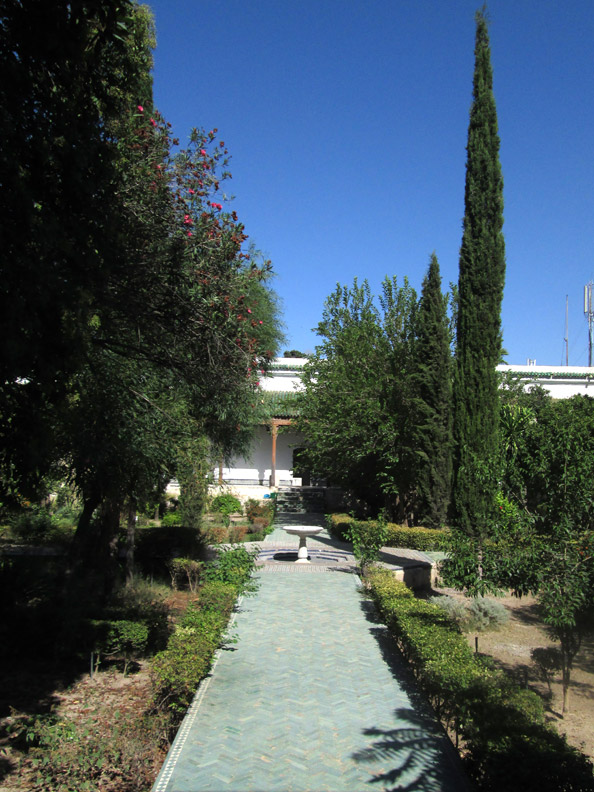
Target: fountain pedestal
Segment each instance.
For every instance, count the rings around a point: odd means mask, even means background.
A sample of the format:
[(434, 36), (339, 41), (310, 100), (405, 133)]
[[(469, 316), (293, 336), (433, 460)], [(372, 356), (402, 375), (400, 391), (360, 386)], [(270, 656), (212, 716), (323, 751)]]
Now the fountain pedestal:
[(298, 553), (298, 557), (295, 563), (311, 563), (308, 558), (308, 553), (306, 543), (306, 538), (309, 536), (314, 536), (321, 532), (324, 529), (320, 527), (304, 526), (284, 526), (284, 530), (289, 534), (296, 535), (300, 538)]

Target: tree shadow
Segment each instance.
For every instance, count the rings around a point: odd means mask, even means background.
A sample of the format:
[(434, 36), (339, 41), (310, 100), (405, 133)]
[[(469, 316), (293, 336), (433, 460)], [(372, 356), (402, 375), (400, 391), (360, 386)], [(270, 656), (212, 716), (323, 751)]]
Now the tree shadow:
[[(372, 600), (362, 598), (361, 607), (370, 626), (370, 631), (377, 643), (384, 661), (408, 700), (409, 706), (396, 708), (394, 712), (395, 727), (389, 729), (369, 728), (362, 732), (367, 737), (376, 738), (369, 746), (351, 754), (357, 763), (382, 766), (381, 770), (370, 768), (372, 775), (371, 784), (379, 784), (382, 789), (410, 792), (465, 792), (471, 788), (465, 774), (459, 757), (425, 695), (419, 687), (409, 666), (396, 645), (387, 628), (382, 622)], [(390, 768), (383, 769), (389, 762)]]
[(389, 769), (375, 770), (371, 766), (372, 777), (368, 783), (380, 785), (381, 789), (396, 790), (403, 792), (461, 792), (468, 788), (468, 784), (445, 743), (446, 739), (438, 727), (427, 722), (427, 718), (410, 708), (403, 707), (394, 709), (395, 726), (389, 729), (367, 728), (362, 733), (367, 737), (375, 738), (369, 746), (352, 754), (354, 761), (363, 764), (389, 766)]

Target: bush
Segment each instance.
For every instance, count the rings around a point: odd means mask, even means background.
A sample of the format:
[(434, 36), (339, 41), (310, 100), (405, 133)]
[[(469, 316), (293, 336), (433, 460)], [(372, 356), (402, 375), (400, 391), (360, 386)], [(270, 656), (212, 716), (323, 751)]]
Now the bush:
[(149, 631), (147, 625), (141, 622), (126, 620), (94, 620), (92, 624), (96, 632), (96, 636), (93, 650), (96, 656), (95, 671), (100, 663), (100, 658), (123, 659), (123, 672), (125, 676), (132, 661), (139, 660), (144, 654), (148, 645)]
[(247, 533), (248, 527), (244, 525), (234, 525), (229, 528), (229, 537), (228, 541), (233, 544), (241, 543), (244, 540)]
[[(387, 523), (385, 545), (391, 547), (400, 547), (425, 551), (444, 550), (450, 532), (446, 529), (431, 529), (420, 527), (409, 528), (392, 523)], [(344, 541), (350, 541), (349, 536), (352, 524), (356, 518), (346, 514), (332, 514), (326, 516), (326, 522), (329, 533), (335, 538)], [(370, 520), (368, 522), (373, 526), (378, 521)]]
[(348, 533), (348, 539), (353, 543), (353, 552), (363, 571), (369, 565), (378, 560), (380, 549), (386, 544), (387, 532), (387, 522), (381, 518), (376, 521), (351, 521)]
[(202, 573), (204, 565), (202, 562), (187, 558), (174, 558), (169, 562), (168, 567), (171, 575), (172, 587), (177, 590), (182, 582), (186, 583), (192, 593), (196, 592)]
[(429, 697), (442, 722), (462, 738), (464, 759), (468, 772), (482, 792), (526, 792), (531, 789), (540, 792), (577, 792), (594, 789), (592, 765), (587, 758), (567, 745), (566, 740), (546, 725), (542, 701), (533, 692), (521, 689), (501, 671), (495, 670), (472, 653), (458, 626), (450, 620), (444, 610), (432, 602), (417, 600), (403, 584), (395, 580), (389, 571), (374, 569), (366, 579), (371, 595), (397, 643)]
[(238, 498), (229, 493), (223, 493), (223, 494), (216, 496), (211, 503), (211, 511), (221, 513), (225, 519), (225, 524), (229, 525), (229, 519), (231, 514), (238, 512), (242, 513), (242, 508), (241, 503)]
[(205, 580), (211, 582), (215, 581), (232, 584), (239, 594), (252, 588), (250, 584), (250, 578), (258, 550), (250, 552), (243, 547), (237, 547), (220, 552), (215, 562), (205, 569)]
[(258, 524), (259, 527), (265, 528), (271, 523), (274, 517), (274, 511), (275, 501), (270, 499), (264, 501), (260, 501), (251, 498), (246, 501), (245, 508), (245, 513), (248, 520), (251, 524)]
[[(152, 571), (156, 560), (160, 560), (165, 563), (173, 557), (200, 557), (204, 550), (204, 540), (202, 534), (194, 528), (176, 525), (168, 526), (155, 526), (139, 527), (136, 532), (136, 543), (135, 558), (140, 565), (145, 567)], [(163, 564), (163, 573), (167, 572)]]
[(464, 602), (451, 596), (436, 596), (429, 598), (429, 601), (444, 610), (448, 617), (460, 627), (465, 623), (468, 617), (468, 611)]
[(499, 629), (509, 621), (509, 615), (503, 604), (495, 600), (482, 597), (472, 598), (468, 607), (468, 621), (466, 629), (470, 632), (480, 632)]
[(39, 715), (18, 724), (29, 747), (27, 759), (35, 774), (35, 789), (59, 792), (93, 792), (100, 789), (124, 789), (133, 792), (149, 789), (162, 762), (162, 755), (157, 747), (160, 743), (163, 726), (162, 718), (131, 715), (125, 712), (114, 712), (106, 705), (100, 707), (85, 721), (79, 723), (67, 718), (59, 719), (54, 715)]
[(157, 708), (170, 711), (178, 719), (184, 714), (191, 702), (198, 685), (210, 669), (214, 654), (220, 643), (236, 598), (240, 593), (254, 589), (250, 582), (255, 555), (240, 547), (220, 552), (216, 562), (205, 567), (205, 582), (199, 592), (198, 605), (190, 605), (176, 630), (170, 638), (166, 649), (155, 657), (152, 663), (151, 670), (155, 704)]
[(431, 597), (429, 601), (438, 606), (447, 613), (448, 617), (453, 621), (465, 632), (480, 632), (499, 629), (509, 621), (509, 615), (504, 605), (495, 600), (482, 597), (474, 598), (467, 602), (448, 596)]
[(176, 510), (167, 510), (161, 520), (161, 525), (165, 527), (182, 526), (182, 521), (180, 512)]

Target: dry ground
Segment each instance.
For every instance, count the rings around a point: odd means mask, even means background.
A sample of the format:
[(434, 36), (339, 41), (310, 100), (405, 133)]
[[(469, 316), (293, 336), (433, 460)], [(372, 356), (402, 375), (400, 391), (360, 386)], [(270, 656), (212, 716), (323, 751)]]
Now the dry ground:
[[(531, 649), (556, 645), (548, 637), (539, 617), (537, 604), (533, 598), (504, 597), (500, 600), (510, 612), (510, 622), (500, 631), (482, 634), (479, 639), (479, 651), (492, 656), (499, 665), (548, 700), (548, 716), (566, 736), (569, 742), (594, 760), (594, 630), (585, 636), (573, 670), (568, 712), (564, 718), (560, 716), (561, 686), (558, 674), (552, 681), (552, 698), (549, 698), (548, 686), (531, 659)], [(34, 680), (25, 676), (16, 669), (10, 679), (3, 679), (4, 692), (0, 696), (6, 714), (8, 699), (19, 712), (32, 712), (54, 708), (60, 715), (81, 723), (96, 716), (98, 728), (109, 729), (108, 712), (117, 710), (131, 716), (144, 712), (150, 703), (150, 684), (147, 667), (143, 665), (138, 673), (125, 677), (112, 670), (98, 674), (92, 680), (87, 674), (65, 688), (57, 687), (43, 702), (36, 697)], [(9, 715), (0, 720), (0, 792), (37, 792), (48, 787), (38, 786), (20, 751), (15, 749), (6, 735), (5, 726), (11, 719)], [(165, 744), (161, 742), (147, 758), (147, 777), (154, 778), (164, 758)], [(173, 595), (169, 603), (173, 617), (187, 605), (188, 595)], [(152, 783), (137, 778), (135, 783), (125, 789), (149, 790)], [(99, 787), (97, 792), (121, 792), (121, 784), (116, 786), (108, 785)], [(438, 593), (462, 596), (450, 589), (439, 589)], [(469, 643), (474, 648), (474, 636), (469, 636)]]
[[(548, 718), (555, 723), (558, 730), (566, 735), (568, 742), (579, 749), (594, 761), (594, 629), (590, 630), (583, 639), (580, 651), (575, 659), (568, 701), (568, 711), (561, 717), (562, 691), (560, 674), (555, 674), (551, 681), (552, 697), (550, 697), (546, 681), (531, 658), (532, 648), (557, 646), (548, 636), (539, 616), (538, 604), (533, 597), (518, 598), (509, 596), (497, 599), (507, 608), (510, 615), (510, 622), (499, 631), (481, 633), (479, 640), (479, 652), (492, 656), (500, 666), (515, 676), (517, 680), (539, 693), (547, 702)], [(459, 593), (446, 588), (438, 589), (437, 593), (460, 597)], [(470, 635), (469, 642), (474, 649), (474, 636)]]

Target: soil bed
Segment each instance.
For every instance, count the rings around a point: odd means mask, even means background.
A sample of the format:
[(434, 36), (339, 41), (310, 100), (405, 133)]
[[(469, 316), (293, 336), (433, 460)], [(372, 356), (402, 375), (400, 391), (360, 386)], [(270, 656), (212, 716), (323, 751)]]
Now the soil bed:
[[(594, 761), (594, 628), (590, 628), (583, 637), (580, 650), (574, 662), (568, 699), (568, 710), (563, 718), (561, 714), (562, 692), (560, 673), (553, 674), (550, 679), (552, 696), (549, 692), (547, 681), (531, 658), (532, 649), (552, 647), (559, 645), (550, 639), (540, 618), (538, 602), (531, 596), (519, 598), (508, 596), (496, 599), (505, 606), (510, 615), (509, 623), (498, 631), (484, 632), (479, 635), (479, 652), (494, 658), (496, 664), (514, 676), (519, 683), (537, 692), (546, 702), (548, 719), (555, 723), (559, 732), (566, 735), (567, 741)], [(458, 598), (465, 599), (458, 591), (440, 587), (435, 593), (444, 594)], [(471, 634), (467, 637), (474, 650), (475, 636)]]

